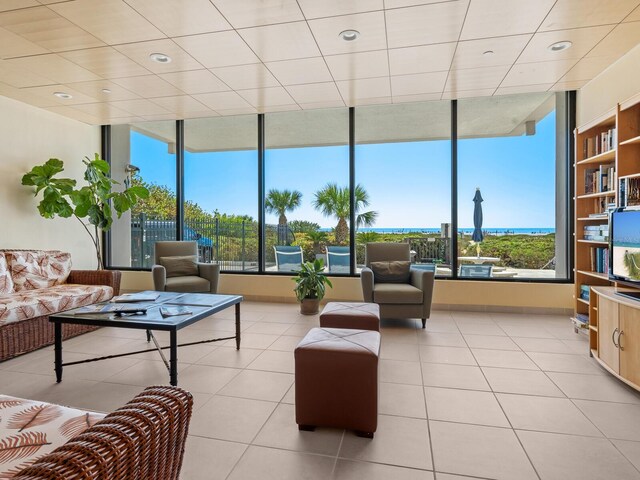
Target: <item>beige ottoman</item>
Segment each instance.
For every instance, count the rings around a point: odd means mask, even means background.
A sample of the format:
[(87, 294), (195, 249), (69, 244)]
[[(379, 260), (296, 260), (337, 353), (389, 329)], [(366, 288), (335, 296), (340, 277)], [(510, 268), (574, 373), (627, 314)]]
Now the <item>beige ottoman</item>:
[(379, 305), (374, 303), (350, 302), (328, 302), (320, 315), (320, 326), (324, 328), (342, 328), (379, 331), (380, 315)]

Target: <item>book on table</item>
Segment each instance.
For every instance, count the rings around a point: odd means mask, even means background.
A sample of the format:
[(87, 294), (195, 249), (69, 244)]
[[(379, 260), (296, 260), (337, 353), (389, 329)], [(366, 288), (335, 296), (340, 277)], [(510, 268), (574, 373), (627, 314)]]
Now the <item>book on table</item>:
[(76, 309), (73, 313), (75, 315), (107, 314), (114, 313), (118, 315), (138, 313), (143, 314), (147, 312), (147, 305), (118, 304), (108, 303), (106, 304), (94, 304)]
[(159, 296), (159, 294), (153, 293), (131, 293), (127, 294), (123, 294), (112, 298), (111, 301), (113, 303), (122, 303), (145, 302), (152, 302), (156, 300)]
[(164, 306), (159, 309), (162, 316), (167, 317), (184, 315), (193, 314), (192, 310), (185, 306)]

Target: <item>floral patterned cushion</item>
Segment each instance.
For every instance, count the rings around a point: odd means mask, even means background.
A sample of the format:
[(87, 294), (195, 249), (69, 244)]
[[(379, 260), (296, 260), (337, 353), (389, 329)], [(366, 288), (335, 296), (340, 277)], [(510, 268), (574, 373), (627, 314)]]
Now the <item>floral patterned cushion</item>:
[(71, 270), (71, 257), (69, 253), (54, 251), (11, 251), (9, 257), (9, 263), (15, 291), (34, 290), (62, 284), (66, 281)]
[(84, 411), (80, 410), (37, 401), (16, 398), (0, 394), (0, 480), (10, 479), (23, 469), (41, 457), (49, 453), (104, 418), (105, 414)]
[(113, 289), (109, 286), (93, 286), (85, 285), (65, 284), (42, 289), (26, 290), (10, 294), (0, 295), (0, 326), (10, 323), (20, 321), (45, 315), (49, 315), (74, 308), (108, 300), (113, 296)]
[(11, 293), (14, 291), (14, 286), (7, 262), (6, 257), (4, 253), (0, 253), (0, 295)]

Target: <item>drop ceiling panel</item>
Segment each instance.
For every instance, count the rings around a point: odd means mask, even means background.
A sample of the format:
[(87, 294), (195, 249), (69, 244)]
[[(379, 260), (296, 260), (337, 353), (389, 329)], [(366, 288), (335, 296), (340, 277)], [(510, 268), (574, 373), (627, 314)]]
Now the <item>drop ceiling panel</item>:
[(618, 25), (601, 41), (589, 52), (587, 56), (602, 56), (619, 57), (621, 56), (640, 43), (640, 22), (633, 22), (631, 23), (623, 23)]
[(289, 93), (298, 104), (322, 103), (324, 102), (339, 103), (343, 104), (340, 94), (334, 82), (325, 82), (323, 83), (318, 83), (299, 85), (293, 85), (286, 88)]
[[(569, 59), (580, 58), (586, 54), (614, 28), (610, 25), (602, 26), (536, 33), (527, 46), (518, 60), (518, 63), (524, 63), (548, 61), (553, 61), (561, 59)], [(562, 41), (571, 41), (573, 45), (569, 48), (565, 50), (557, 52), (551, 51), (548, 47), (553, 44)]]
[(445, 100), (467, 98), (491, 96), (495, 90), (493, 87), (488, 89), (466, 90), (462, 91), (452, 92), (443, 92), (441, 99)]
[(85, 103), (87, 104), (77, 105), (73, 108), (77, 110), (99, 118), (106, 118), (131, 117), (130, 113), (124, 110), (120, 109), (109, 103)]
[[(23, 89), (27, 93), (47, 99), (51, 98), (56, 104), (63, 105), (72, 105), (96, 102), (97, 99), (68, 87), (69, 86), (57, 85), (49, 85), (47, 86), (31, 87)], [(60, 92), (62, 91), (71, 94), (73, 98), (67, 99), (62, 99), (52, 95), (56, 92)]]
[(368, 99), (385, 98), (391, 96), (390, 81), (388, 77), (380, 77), (382, 78), (364, 79), (359, 79), (348, 81), (338, 81), (336, 83), (343, 99), (350, 105), (354, 105), (356, 100)]
[(240, 30), (239, 33), (249, 46), (263, 62), (267, 62), (319, 56), (320, 52), (306, 22), (302, 21), (282, 24), (251, 28)]
[(217, 93), (210, 93), (194, 95), (194, 98), (217, 112), (222, 114), (222, 111), (236, 110), (248, 108), (252, 108), (248, 103), (248, 102), (235, 92), (219, 92)]
[[(52, 84), (56, 82), (46, 77), (39, 75), (17, 65), (9, 63), (9, 60), (0, 60), (0, 81), (14, 87), (18, 88)], [(24, 57), (28, 59), (32, 57)]]
[(180, 96), (174, 96), (154, 98), (150, 99), (153, 103), (155, 103), (171, 113), (176, 114), (182, 117), (192, 114), (209, 113), (213, 113), (208, 107), (190, 96), (184, 95)]
[(637, 6), (635, 10), (624, 19), (624, 22), (640, 21), (640, 6)]
[(453, 62), (453, 67), (457, 69), (480, 68), (485, 67), (511, 65), (517, 60), (532, 37), (532, 35), (517, 35), (512, 36), (463, 41), (459, 42), (455, 54)]
[(38, 6), (41, 4), (35, 0), (0, 0), (0, 11), (5, 11), (12, 10), (34, 6)]
[(500, 87), (495, 91), (495, 95), (506, 95), (527, 93), (534, 92), (541, 92), (549, 90), (555, 84), (551, 83), (544, 83), (546, 84), (531, 85), (527, 85), (504, 87)]
[(276, 62), (269, 62), (265, 64), (270, 71), (282, 85), (291, 85), (330, 81), (333, 80), (323, 57), (315, 57), (304, 59), (288, 60)]
[(345, 105), (342, 100), (338, 101), (327, 101), (307, 103), (299, 103), (300, 107), (305, 110), (310, 109), (320, 109), (331, 108), (344, 107)]
[(458, 1), (456, 0), (385, 0), (385, 7), (388, 9), (392, 9), (413, 6), (431, 4), (436, 3), (440, 3), (448, 1)]
[(282, 87), (271, 87), (269, 88), (243, 90), (238, 92), (248, 103), (255, 107), (261, 108), (262, 107), (267, 107), (281, 105), (290, 105), (295, 103), (287, 91)]
[(497, 88), (509, 70), (510, 66), (494, 66), (492, 67), (487, 67), (457, 70), (450, 72), (445, 88), (446, 92), (455, 92), (471, 90)]
[(170, 113), (163, 108), (147, 99), (139, 99), (137, 100), (128, 100), (109, 102), (116, 108), (126, 111), (135, 116), (146, 116)]
[(638, 0), (618, 0), (612, 1), (590, 0), (558, 0), (540, 27), (540, 31), (569, 29), (583, 27), (612, 24), (619, 23), (638, 6)]
[(534, 33), (549, 11), (554, 4), (556, 0), (483, 0), (479, 1), (475, 0), (470, 3), (462, 32), (461, 40), (506, 36), (528, 33)]
[(334, 80), (345, 80), (361, 78), (368, 78), (385, 76), (389, 76), (389, 67), (387, 50), (376, 51), (327, 56), (325, 58)]
[(162, 74), (158, 76), (170, 83), (185, 93), (190, 95), (195, 94), (212, 92), (227, 91), (231, 88), (208, 70), (190, 70), (192, 71), (177, 72)]
[[(297, 0), (306, 18), (311, 19), (323, 17), (346, 15), (351, 14), (380, 10), (384, 9), (383, 0), (324, 0), (320, 1), (316, 0)], [(386, 8), (391, 8), (388, 4)]]
[(259, 112), (253, 107), (248, 106), (246, 107), (233, 108), (231, 109), (217, 110), (217, 113), (222, 116), (235, 116), (240, 115), (255, 114)]
[(213, 0), (213, 2), (220, 11), (236, 29), (257, 26), (298, 21), (305, 20), (295, 0)]
[[(385, 28), (384, 11), (374, 12), (318, 19), (309, 21), (310, 27), (323, 55), (330, 55), (375, 50), (386, 49), (387, 45)], [(357, 30), (361, 36), (355, 41), (345, 41), (338, 35), (344, 30)]]
[(511, 69), (500, 86), (507, 86), (526, 85), (548, 83), (555, 83), (571, 69), (576, 64), (578, 60), (566, 60), (517, 64)]
[(411, 103), (416, 102), (435, 101), (441, 99), (441, 93), (431, 93), (429, 94), (403, 95), (393, 95), (393, 103)]
[(601, 72), (608, 66), (616, 60), (616, 58), (608, 57), (585, 57), (578, 62), (567, 74), (562, 77), (560, 81), (564, 82), (586, 80), (593, 78)]
[[(140, 98), (138, 95), (113, 82), (106, 80), (95, 81), (72, 83), (68, 83), (67, 86), (73, 89), (91, 97), (99, 101), (105, 102), (121, 100), (127, 100)], [(110, 92), (106, 93), (102, 91), (107, 88)]]
[(55, 82), (62, 83), (97, 80), (101, 77), (56, 54), (48, 54), (44, 55), (16, 58), (5, 60), (10, 65), (30, 71), (34, 73), (42, 73)]
[(24, 89), (17, 88), (0, 82), (0, 95), (19, 101), (23, 102), (35, 107), (45, 107), (58, 105), (54, 97), (43, 98), (29, 93)]
[[(130, 77), (115, 79), (113, 79), (113, 82), (144, 98), (150, 98), (164, 96), (172, 96), (181, 95), (183, 92), (163, 79), (155, 75), (146, 75), (144, 76)], [(135, 111), (131, 113), (137, 114)]]
[(74, 1), (53, 4), (48, 7), (53, 10), (81, 28), (92, 33), (101, 40), (110, 45), (163, 38), (166, 36), (141, 15), (121, 0), (72, 0)]
[[(150, 71), (156, 73), (167, 73), (171, 72), (202, 69), (204, 67), (170, 39), (158, 40), (119, 45), (114, 47), (120, 52)], [(150, 59), (151, 53), (161, 53), (169, 56), (172, 60), (167, 63), (159, 63)]]
[(257, 57), (242, 39), (234, 30), (215, 33), (189, 36), (185, 37), (175, 38), (173, 40), (205, 67), (209, 68), (256, 63), (260, 61)]
[(181, 36), (227, 30), (232, 28), (216, 8), (207, 0), (192, 0), (180, 2), (175, 0), (126, 0), (127, 4), (133, 8), (167, 36)]
[(20, 56), (25, 56), (49, 53), (48, 50), (12, 32), (3, 28), (0, 28), (0, 58), (4, 58)]
[(276, 86), (280, 85), (275, 78), (263, 64), (255, 64), (227, 67), (212, 69), (213, 73), (228, 86), (235, 90), (259, 88)]
[(386, 11), (386, 22), (389, 48), (413, 46), (457, 41), (461, 31), (469, 0), (457, 0), (459, 1), (432, 4)]
[(407, 74), (424, 73), (447, 70), (450, 68), (456, 47), (456, 42), (393, 49), (389, 49), (389, 57), (390, 71), (391, 75), (400, 75)]
[(444, 71), (442, 72), (435, 72), (409, 75), (395, 76), (391, 76), (391, 86), (393, 95), (409, 95), (442, 92), (446, 81), (448, 72)]
[(151, 73), (150, 71), (135, 62), (112, 47), (103, 47), (101, 48), (81, 50), (61, 53), (60, 55), (74, 63), (106, 79), (114, 78), (145, 75)]
[(68, 118), (82, 122), (92, 124), (99, 124), (103, 121), (98, 117), (94, 116), (78, 110), (70, 106), (55, 106), (53, 107), (46, 107), (45, 110), (49, 111), (58, 115), (61, 115)]

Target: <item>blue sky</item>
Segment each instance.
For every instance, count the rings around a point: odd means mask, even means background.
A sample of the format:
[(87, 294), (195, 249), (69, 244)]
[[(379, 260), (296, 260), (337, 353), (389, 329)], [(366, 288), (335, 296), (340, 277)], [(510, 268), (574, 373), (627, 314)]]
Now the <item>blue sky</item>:
[[(555, 226), (555, 111), (537, 124), (536, 136), (525, 136), (458, 140), (458, 160), (459, 224), (461, 228), (472, 228), (473, 198), (477, 186), (481, 188), (483, 198), (484, 228), (551, 228)], [(430, 227), (439, 228), (441, 223), (450, 221), (450, 181), (450, 140), (400, 143), (356, 145), (356, 181), (364, 186), (372, 200), (369, 209), (379, 213), (375, 227), (384, 228)], [(222, 213), (249, 215), (257, 219), (257, 151), (185, 154), (185, 197), (209, 211), (216, 209)], [(316, 147), (266, 150), (266, 189), (295, 189), (302, 192), (302, 206), (286, 216), (291, 220), (296, 219), (313, 221), (324, 227), (335, 227), (336, 220), (324, 217), (312, 207), (315, 192), (329, 182), (336, 182), (341, 186), (348, 186), (348, 146)], [(171, 186), (175, 184), (175, 155), (167, 154), (167, 144), (132, 131), (131, 144), (131, 162), (141, 168), (141, 176), (146, 181)], [(277, 216), (267, 215), (267, 223), (277, 223)]]

